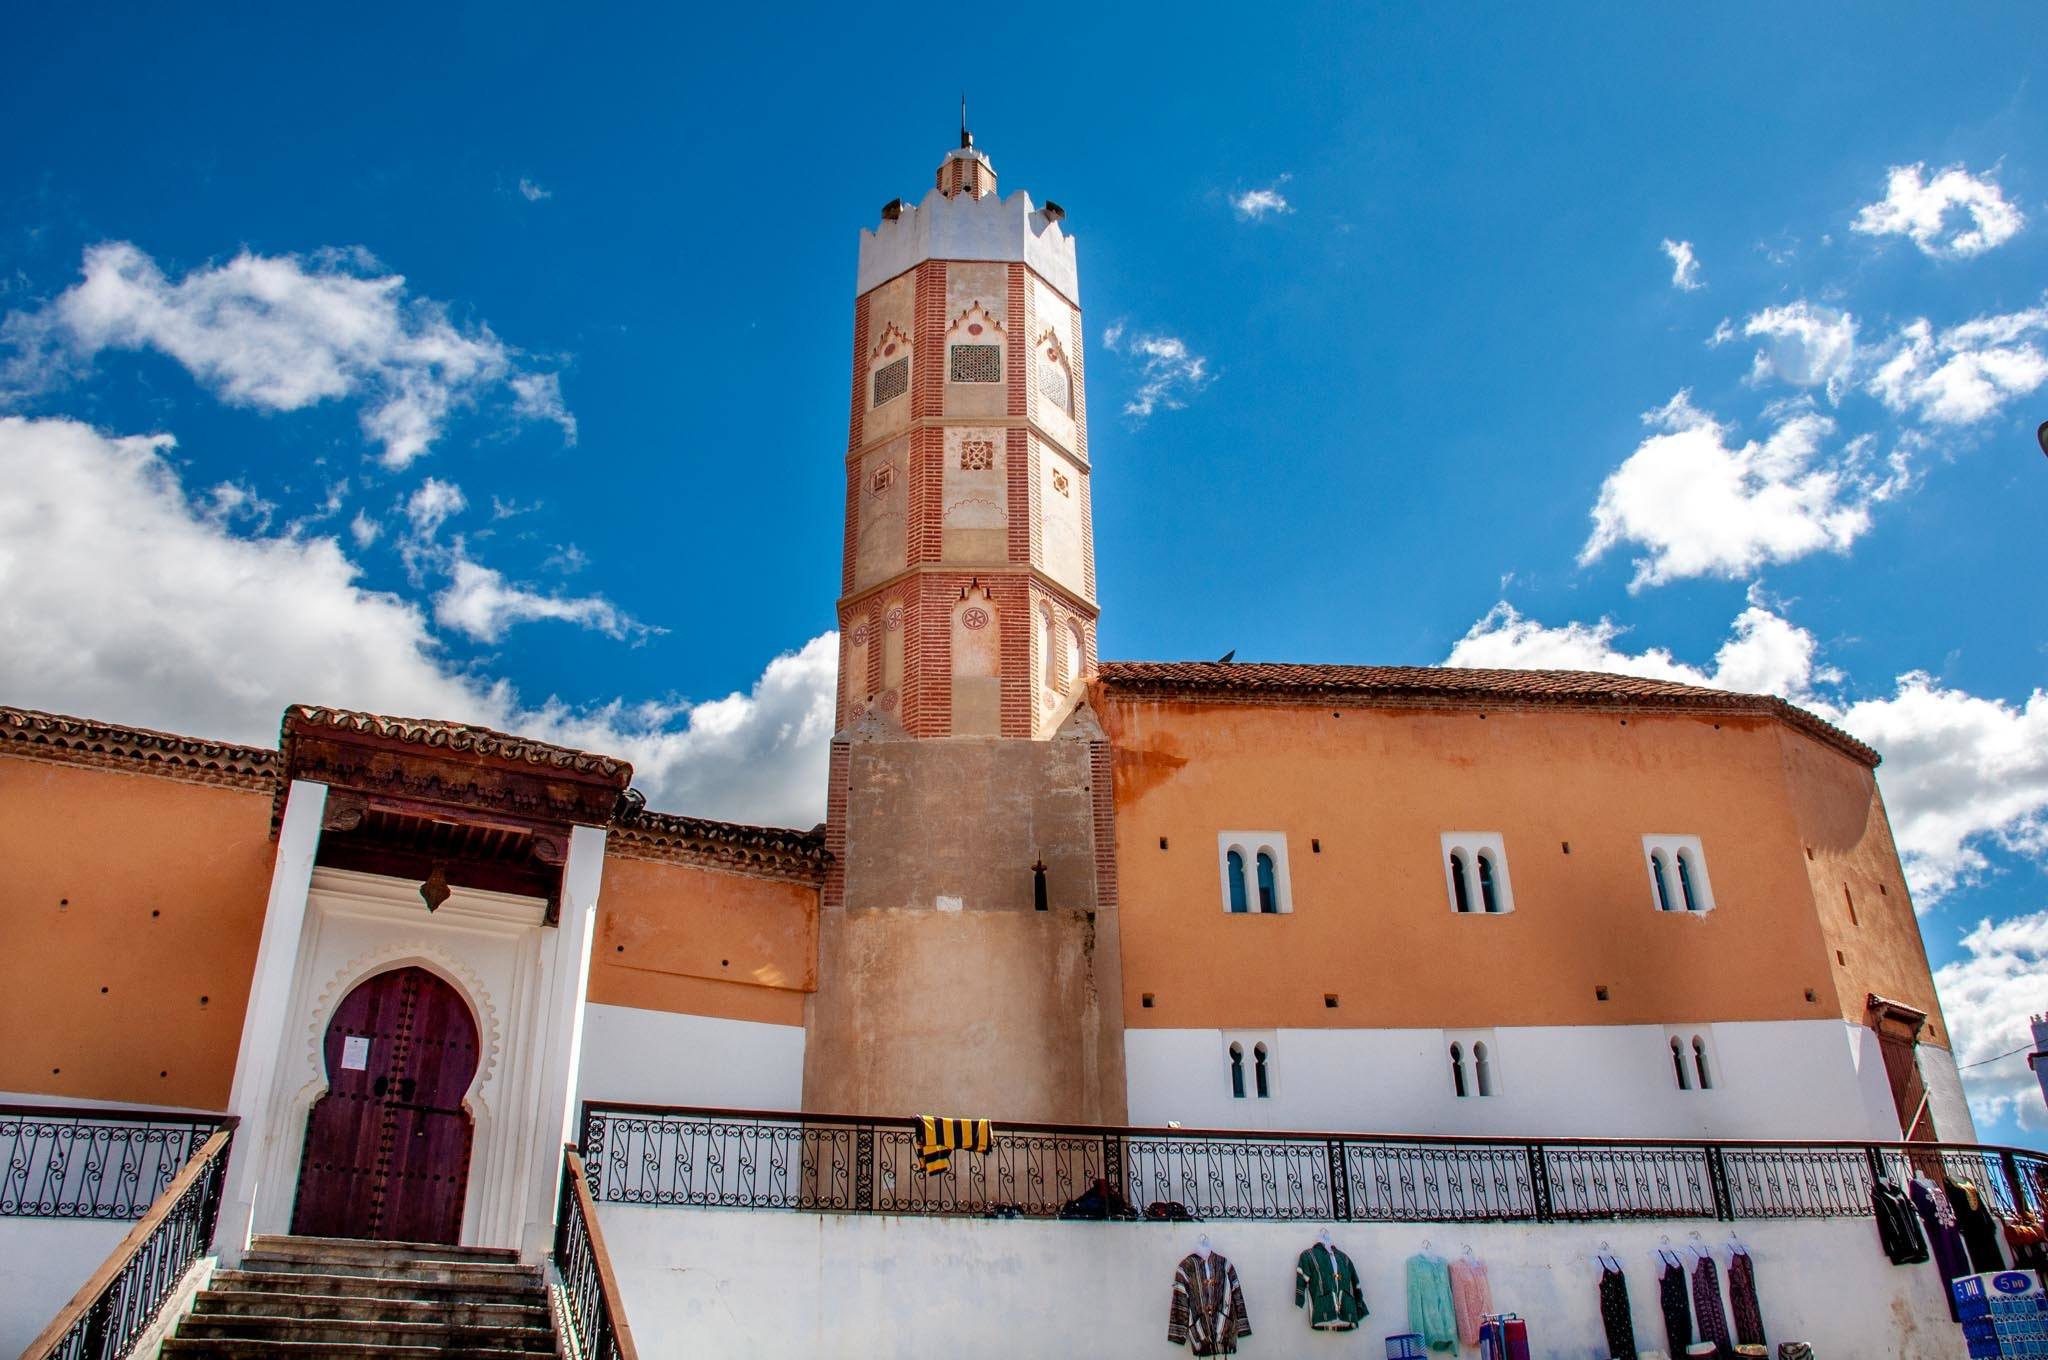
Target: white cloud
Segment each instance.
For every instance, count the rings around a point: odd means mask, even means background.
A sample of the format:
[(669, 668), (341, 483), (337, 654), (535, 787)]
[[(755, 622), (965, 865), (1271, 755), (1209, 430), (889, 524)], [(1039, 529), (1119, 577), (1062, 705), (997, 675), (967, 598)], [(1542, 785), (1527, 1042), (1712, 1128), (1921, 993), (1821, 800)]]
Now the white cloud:
[(569, 622), (619, 638), (651, 632), (600, 596), (572, 597), (546, 594), (506, 581), (501, 573), (472, 560), (458, 551), (449, 563), (450, 581), (434, 599), (435, 621), (479, 641), (498, 642), (509, 628), (517, 623), (547, 620)]
[(1839, 685), (1840, 673), (1819, 663), (1816, 639), (1769, 608), (1753, 588), (1749, 607), (1737, 618), (1709, 667), (1690, 664), (1657, 646), (1631, 653), (1617, 645), (1625, 630), (1610, 619), (1550, 626), (1526, 618), (1505, 602), (1496, 605), (1453, 646), (1445, 664), (1457, 666), (1589, 670), (1639, 675), (1744, 692), (1776, 694), (1803, 705), (1873, 746), (1884, 757), (1879, 773), (1895, 841), (1919, 907), (1924, 909), (1987, 872), (1989, 844), (2048, 862), (2048, 692), (2035, 690), (2023, 705), (1971, 695), (1916, 672), (1898, 678), (1892, 695), (1844, 703), (1818, 688)]
[(1878, 749), (1886, 760), (1880, 771), (1897, 841), (1923, 908), (1955, 888), (1978, 880), (1990, 867), (1983, 848), (1993, 844), (2038, 859), (2048, 859), (2048, 692), (2036, 689), (2022, 705), (1947, 688), (1925, 673), (1900, 676), (1891, 697), (1858, 701), (1829, 712), (1829, 717)]
[(1453, 646), (1444, 664), (1454, 667), (1581, 670), (1626, 674), (1748, 693), (1768, 693), (1796, 699), (1806, 695), (1814, 681), (1834, 678), (1834, 672), (1816, 666), (1817, 645), (1812, 635), (1774, 613), (1753, 590), (1751, 605), (1734, 621), (1731, 637), (1720, 646), (1711, 669), (1679, 661), (1668, 649), (1655, 647), (1628, 653), (1615, 645), (1626, 629), (1607, 617), (1591, 624), (1575, 622), (1553, 627), (1525, 618), (1506, 601), (1498, 603)]
[(361, 426), (391, 467), (404, 467), (438, 439), (452, 413), (510, 381), (522, 415), (558, 421), (573, 437), (573, 422), (560, 408), (559, 386), (550, 375), (523, 374), (516, 369), (515, 354), (484, 326), (459, 327), (438, 301), (408, 296), (402, 276), (376, 273), (376, 262), (364, 252), (323, 252), (315, 257), (238, 255), (224, 264), (198, 268), (173, 283), (147, 254), (128, 242), (110, 242), (86, 250), (81, 281), (38, 311), (10, 314), (0, 335), (17, 351), (5, 374), (7, 385), (20, 392), (57, 384), (105, 350), (157, 350), (176, 360), (223, 402), (265, 410), (293, 412), (326, 400), (361, 399)]
[(515, 397), (514, 414), (522, 419), (553, 422), (561, 428), (565, 445), (574, 446), (578, 438), (578, 426), (576, 418), (567, 408), (562, 397), (559, 373), (522, 373), (513, 375), (509, 382)]
[[(1890, 168), (1885, 199), (1863, 206), (1850, 227), (1855, 232), (1872, 235), (1905, 235), (1925, 254), (1939, 258), (1968, 258), (1994, 249), (2017, 234), (2026, 221), (2021, 210), (2008, 202), (1989, 173), (1973, 177), (1961, 163), (1945, 168), (1929, 180), (1924, 162)], [(1968, 230), (1953, 224), (1957, 209), (1971, 221)]]
[(1142, 421), (1160, 408), (1176, 410), (1185, 408), (1187, 396), (1202, 390), (1210, 380), (1206, 357), (1194, 353), (1177, 337), (1153, 333), (1130, 334), (1124, 322), (1118, 321), (1103, 332), (1105, 349), (1132, 359), (1139, 368), (1139, 384), (1124, 408), (1125, 414)]
[(459, 485), (429, 476), (421, 482), (405, 503), (405, 511), (413, 536), (422, 540), (434, 540), (445, 521), (467, 509), (467, 500)]
[(1747, 318), (1742, 333), (1747, 338), (1763, 338), (1768, 342), (1754, 357), (1750, 379), (1757, 385), (1772, 377), (1797, 387), (1823, 387), (1831, 401), (1837, 402), (1848, 383), (1856, 354), (1857, 320), (1849, 313), (1801, 300), (1783, 306), (1769, 307)]
[(552, 198), (553, 191), (526, 177), (521, 177), (517, 184), (517, 190), (527, 202), (538, 202)]
[(366, 549), (376, 542), (382, 531), (382, 526), (364, 510), (359, 510), (349, 525), (352, 539), (358, 549)]
[(203, 736), (269, 745), (287, 703), (313, 702), (474, 722), (620, 755), (635, 762), (640, 785), (656, 805), (713, 817), (809, 827), (822, 813), (826, 757), (833, 717), (836, 638), (828, 633), (773, 661), (747, 691), (700, 703), (676, 700), (577, 709), (553, 701), (527, 706), (509, 683), (459, 669), (446, 657), (421, 608), (394, 595), (366, 589), (335, 538), (234, 533), (184, 490), (165, 436), (110, 438), (72, 420), (0, 418), (0, 633), (0, 693), (10, 702)]
[(1985, 1124), (2009, 1116), (2030, 1130), (2048, 1128), (2041, 1088), (2023, 1053), (2005, 1057), (2013, 1050), (2032, 1046), (2030, 1016), (2048, 1011), (2048, 909), (1997, 921), (1982, 920), (1961, 939), (1968, 956), (1941, 966), (1934, 974), (1958, 1064), (1980, 1064), (1963, 1073), (1974, 1116)]
[(1700, 267), (1692, 245), (1689, 241), (1675, 241), (1667, 237), (1661, 241), (1661, 250), (1671, 259), (1673, 266), (1671, 285), (1683, 291), (1698, 291), (1706, 286), (1700, 276)]
[(1291, 179), (1291, 174), (1282, 174), (1269, 186), (1249, 190), (1228, 196), (1231, 206), (1240, 220), (1253, 221), (1263, 220), (1268, 216), (1291, 213), (1293, 209), (1287, 198), (1280, 191), (1280, 186)]
[(1962, 426), (1986, 419), (2014, 399), (2032, 394), (2048, 382), (2048, 358), (2031, 338), (2048, 330), (2048, 304), (2019, 312), (1982, 316), (1937, 333), (1924, 318), (1901, 327), (1867, 386), (1894, 413), (1913, 411), (1923, 423)]
[(1789, 411), (1765, 440), (1732, 444), (1728, 428), (1691, 404), (1689, 392), (1681, 391), (1664, 406), (1643, 416), (1654, 431), (1604, 482), (1592, 515), (1595, 527), (1578, 559), (1586, 565), (1623, 542), (1640, 548), (1631, 590), (1691, 577), (1744, 578), (1767, 564), (1793, 560), (1821, 550), (1843, 551), (1870, 527), (1870, 507), (1903, 486), (1903, 465), (1895, 458), (1891, 476), (1882, 482), (1867, 474), (1868, 441), (1854, 441), (1830, 456), (1822, 448), (1835, 432), (1833, 421), (1811, 410)]

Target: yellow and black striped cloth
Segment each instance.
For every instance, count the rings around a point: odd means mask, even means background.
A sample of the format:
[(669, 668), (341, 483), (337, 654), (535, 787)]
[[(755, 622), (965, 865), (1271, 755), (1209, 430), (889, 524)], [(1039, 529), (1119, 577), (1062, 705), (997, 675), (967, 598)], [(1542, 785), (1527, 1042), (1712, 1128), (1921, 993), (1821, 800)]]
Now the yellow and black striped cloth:
[(930, 1175), (947, 1170), (950, 1165), (950, 1153), (957, 1150), (985, 1153), (990, 1149), (992, 1137), (991, 1121), (987, 1119), (953, 1119), (921, 1115), (917, 1122), (919, 1163), (921, 1174)]

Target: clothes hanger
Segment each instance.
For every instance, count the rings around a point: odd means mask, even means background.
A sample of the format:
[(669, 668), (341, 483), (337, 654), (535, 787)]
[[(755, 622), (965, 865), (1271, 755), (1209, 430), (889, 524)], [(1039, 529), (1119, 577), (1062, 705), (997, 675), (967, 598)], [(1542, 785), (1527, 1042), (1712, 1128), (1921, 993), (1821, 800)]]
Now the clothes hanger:
[(1317, 1242), (1333, 1253), (1336, 1249), (1329, 1229), (1323, 1229), (1317, 1233)]
[(1472, 1247), (1469, 1243), (1464, 1243), (1463, 1247), (1462, 1260), (1474, 1264), (1478, 1264), (1478, 1259), (1475, 1254)]
[(1212, 1256), (1213, 1252), (1209, 1235), (1205, 1233), (1198, 1236), (1197, 1244), (1198, 1251), (1205, 1257)]

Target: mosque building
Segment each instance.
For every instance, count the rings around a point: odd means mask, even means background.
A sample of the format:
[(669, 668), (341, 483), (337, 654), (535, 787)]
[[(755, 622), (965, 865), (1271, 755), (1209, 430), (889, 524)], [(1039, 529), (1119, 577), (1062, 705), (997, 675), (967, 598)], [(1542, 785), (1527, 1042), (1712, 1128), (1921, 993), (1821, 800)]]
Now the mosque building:
[[(214, 1239), (224, 1264), (281, 1235), (443, 1242), (547, 1259), (556, 1239), (562, 1146), (585, 1140), (584, 1104), (879, 1121), (939, 1113), (1011, 1127), (1284, 1131), (1428, 1138), (1970, 1144), (1975, 1135), (1868, 746), (1785, 700), (1627, 676), (1563, 671), (1100, 659), (1083, 314), (1075, 238), (1058, 204), (999, 194), (992, 160), (964, 133), (920, 201), (892, 200), (860, 238), (853, 310), (837, 706), (822, 826), (807, 831), (738, 825), (649, 809), (625, 761), (447, 721), (294, 705), (271, 749), (0, 708), (0, 1091), (16, 1105), (215, 1112), (238, 1118)], [(73, 1286), (32, 1299), (39, 1326)]]

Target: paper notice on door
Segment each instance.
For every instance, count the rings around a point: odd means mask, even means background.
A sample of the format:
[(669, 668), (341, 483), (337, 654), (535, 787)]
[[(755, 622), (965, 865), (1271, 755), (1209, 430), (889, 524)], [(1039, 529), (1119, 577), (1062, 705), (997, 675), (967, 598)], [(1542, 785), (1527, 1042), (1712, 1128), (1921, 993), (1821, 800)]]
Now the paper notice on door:
[(343, 1070), (363, 1071), (367, 1069), (370, 1051), (371, 1039), (367, 1036), (346, 1036), (342, 1053), (341, 1066)]

